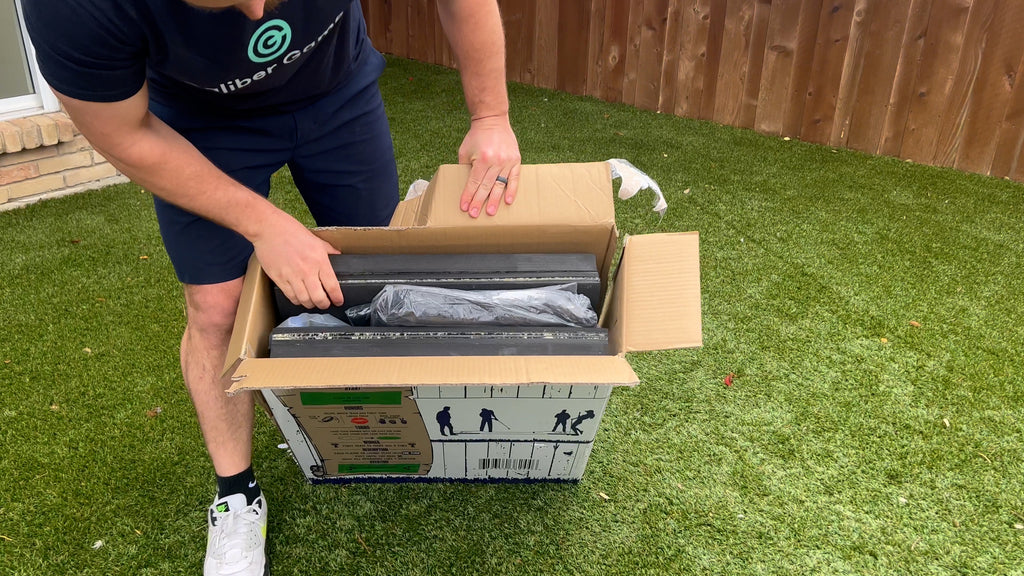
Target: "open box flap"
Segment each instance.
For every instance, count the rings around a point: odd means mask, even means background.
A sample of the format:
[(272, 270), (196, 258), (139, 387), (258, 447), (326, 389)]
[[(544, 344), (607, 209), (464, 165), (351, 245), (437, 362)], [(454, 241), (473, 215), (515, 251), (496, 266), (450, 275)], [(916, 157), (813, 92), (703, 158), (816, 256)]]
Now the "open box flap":
[(249, 260), (238, 308), (222, 374), (229, 375), (239, 363), (247, 358), (257, 357), (265, 354), (268, 347), (268, 334), (275, 325), (274, 310), (269, 283), (254, 254)]
[(516, 201), (511, 205), (502, 204), (495, 216), (482, 215), (477, 219), (473, 219), (459, 209), (459, 200), (470, 173), (469, 165), (444, 165), (439, 168), (422, 195), (399, 203), (390, 223), (391, 227), (428, 226), (433, 227), (464, 226), (475, 221), (491, 226), (566, 226), (602, 223), (613, 225), (615, 221), (610, 167), (604, 162), (569, 164), (521, 165)]
[(624, 242), (623, 252), (612, 288), (612, 299), (603, 324), (608, 329), (613, 349), (619, 353), (697, 347), (702, 346), (699, 257), (699, 238), (696, 232), (629, 235)]
[(244, 390), (280, 388), (319, 388), (365, 386), (386, 387), (432, 385), (598, 385), (631, 386), (638, 384), (638, 378), (623, 356), (527, 356), (463, 357), (445, 356), (439, 357), (292, 358), (250, 358), (240, 361), (232, 376), (233, 383), (228, 392), (232, 394)]

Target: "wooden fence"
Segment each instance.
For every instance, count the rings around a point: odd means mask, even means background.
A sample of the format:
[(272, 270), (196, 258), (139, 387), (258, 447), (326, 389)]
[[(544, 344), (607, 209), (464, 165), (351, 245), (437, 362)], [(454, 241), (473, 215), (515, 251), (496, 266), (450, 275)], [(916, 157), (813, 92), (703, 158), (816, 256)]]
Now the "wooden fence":
[[(1024, 65), (1024, 0), (500, 0), (507, 42), (507, 71), (510, 80), (665, 112), (804, 140), (1024, 181), (1024, 89), (1015, 85)], [(383, 52), (451, 67), (455, 63), (436, 16), (435, 0), (362, 0), (372, 41)]]

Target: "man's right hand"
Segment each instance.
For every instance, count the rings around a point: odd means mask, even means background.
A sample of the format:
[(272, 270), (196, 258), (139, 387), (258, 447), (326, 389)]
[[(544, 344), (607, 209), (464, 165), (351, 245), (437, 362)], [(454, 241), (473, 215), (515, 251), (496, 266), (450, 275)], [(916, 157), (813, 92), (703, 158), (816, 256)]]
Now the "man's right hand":
[(81, 101), (57, 93), (58, 97), (80, 130), (106, 158), (134, 181), (165, 200), (243, 235), (251, 242), (264, 269), (294, 304), (325, 309), (343, 303), (343, 296), (328, 258), (328, 254), (339, 253), (326, 242), (318, 238), (306, 227), (259, 195), (246, 188), (218, 169), (179, 134), (149, 112), (148, 86), (144, 85), (138, 93), (121, 102), (103, 103)]
[(328, 255), (341, 253), (328, 243), (314, 235), (311, 231), (289, 215), (281, 212), (279, 217), (261, 231), (257, 237), (251, 238), (257, 258), (266, 273), (292, 303), (309, 308), (326, 309), (332, 305), (339, 306), (344, 302), (344, 298)]

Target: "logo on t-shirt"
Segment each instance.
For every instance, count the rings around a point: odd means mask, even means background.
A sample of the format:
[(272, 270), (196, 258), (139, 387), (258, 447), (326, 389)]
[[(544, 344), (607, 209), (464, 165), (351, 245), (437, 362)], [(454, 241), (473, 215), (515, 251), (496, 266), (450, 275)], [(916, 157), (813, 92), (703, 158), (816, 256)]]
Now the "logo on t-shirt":
[(274, 19), (263, 24), (251, 37), (248, 48), (248, 56), (253, 63), (263, 63), (271, 60), (286, 52), (291, 40), (291, 29), (288, 23), (280, 19)]
[[(253, 63), (264, 64), (283, 56), (280, 60), (263, 66), (254, 73), (250, 72), (221, 83), (215, 87), (202, 87), (209, 91), (226, 94), (248, 88), (271, 76), (279, 66), (283, 68), (295, 65), (329, 36), (344, 15), (343, 10), (327, 26), (320, 34), (303, 47), (289, 50), (292, 37), (292, 29), (288, 23), (280, 19), (271, 20), (263, 24), (253, 34), (248, 45), (248, 56)], [(306, 41), (300, 39), (299, 45)]]

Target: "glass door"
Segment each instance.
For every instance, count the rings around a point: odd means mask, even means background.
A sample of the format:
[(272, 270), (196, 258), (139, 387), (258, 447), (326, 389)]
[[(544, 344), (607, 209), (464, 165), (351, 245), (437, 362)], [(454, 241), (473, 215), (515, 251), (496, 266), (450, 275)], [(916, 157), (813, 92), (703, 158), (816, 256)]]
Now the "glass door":
[(26, 34), (20, 12), (20, 7), (17, 0), (0, 0), (0, 119), (59, 109), (58, 103), (39, 75), (34, 59), (34, 55)]

